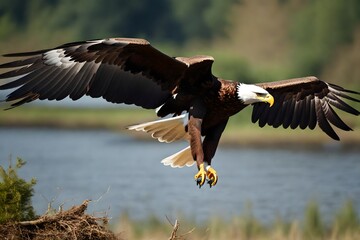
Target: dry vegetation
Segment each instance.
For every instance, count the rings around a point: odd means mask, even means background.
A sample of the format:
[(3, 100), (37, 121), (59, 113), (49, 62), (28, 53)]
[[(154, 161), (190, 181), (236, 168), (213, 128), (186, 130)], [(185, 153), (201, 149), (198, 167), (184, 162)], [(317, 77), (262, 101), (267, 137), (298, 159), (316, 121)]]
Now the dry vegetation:
[[(75, 239), (80, 240), (86, 240), (90, 239), (97, 240), (122, 240), (128, 233), (122, 232), (116, 234), (108, 229), (108, 217), (96, 217), (85, 213), (85, 212), (90, 201), (86, 199), (81, 205), (75, 206), (65, 211), (60, 210), (59, 212), (51, 214), (46, 214), (36, 219), (27, 221), (12, 221), (0, 224), (0, 239), (25, 240), (46, 240), (50, 239), (59, 240), (71, 240)], [(191, 231), (182, 235), (179, 232), (180, 223), (176, 220), (174, 224), (171, 224), (173, 230), (169, 230), (169, 237), (163, 239), (174, 240), (178, 240), (185, 239), (185, 235), (190, 235)]]
[(322, 217), (319, 213), (318, 206), (314, 203), (309, 204), (302, 222), (298, 221), (286, 221), (280, 218), (275, 219), (272, 223), (265, 224), (254, 217), (250, 210), (244, 215), (228, 220), (213, 218), (206, 222), (202, 223), (197, 223), (184, 219), (180, 221), (175, 220), (173, 224), (169, 219), (160, 220), (154, 217), (149, 217), (148, 219), (135, 221), (126, 216), (122, 216), (119, 223), (110, 227), (114, 232), (109, 229), (107, 217), (95, 217), (85, 213), (88, 205), (89, 201), (85, 200), (81, 205), (75, 206), (65, 211), (60, 211), (52, 215), (46, 214), (34, 220), (15, 222), (9, 222), (0, 224), (0, 239), (26, 240), (65, 239), (90, 239), (125, 240), (123, 239), (135, 240), (162, 239), (167, 240), (204, 239), (208, 240), (235, 239), (263, 240), (267, 239), (286, 240), (295, 240), (306, 239), (319, 240), (323, 239), (350, 240), (356, 240), (360, 238), (360, 226), (358, 216), (351, 202), (347, 202), (334, 218), (330, 225), (323, 222)]
[(30, 239), (36, 240), (55, 239), (63, 240), (70, 239), (103, 239), (105, 240), (120, 239), (105, 227), (108, 221), (107, 217), (102, 217), (98, 218), (84, 213), (90, 201), (86, 200), (81, 205), (72, 207), (72, 208), (66, 211), (61, 211), (53, 215), (45, 215), (35, 220), (18, 222), (10, 222), (0, 225), (0, 235), (1, 239), (25, 240)]

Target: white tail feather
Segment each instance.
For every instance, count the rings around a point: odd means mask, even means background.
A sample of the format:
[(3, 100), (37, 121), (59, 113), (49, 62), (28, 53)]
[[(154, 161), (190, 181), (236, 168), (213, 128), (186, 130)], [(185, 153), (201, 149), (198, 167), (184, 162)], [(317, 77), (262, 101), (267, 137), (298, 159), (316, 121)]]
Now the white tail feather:
[[(179, 116), (140, 124), (127, 127), (128, 130), (132, 130), (141, 131), (151, 134), (151, 136), (159, 141), (168, 143), (179, 140), (185, 140), (189, 141), (189, 134), (185, 130), (185, 126), (184, 126), (187, 122), (187, 116), (188, 115), (184, 114)], [(190, 146), (166, 158), (161, 161), (165, 166), (170, 166), (174, 168), (180, 168), (186, 166), (192, 166), (195, 162), (192, 156)]]
[(127, 127), (128, 130), (144, 131), (145, 132), (151, 134), (151, 136), (159, 141), (168, 143), (179, 140), (188, 140), (190, 135), (185, 131), (184, 122), (186, 119), (186, 115), (184, 114), (179, 116), (170, 118), (163, 119), (155, 121), (134, 125)]
[(184, 149), (162, 160), (161, 163), (162, 163), (166, 166), (170, 166), (173, 168), (181, 168), (185, 166), (187, 166), (189, 167), (196, 163), (195, 162), (193, 159), (191, 152), (190, 146), (189, 146)]

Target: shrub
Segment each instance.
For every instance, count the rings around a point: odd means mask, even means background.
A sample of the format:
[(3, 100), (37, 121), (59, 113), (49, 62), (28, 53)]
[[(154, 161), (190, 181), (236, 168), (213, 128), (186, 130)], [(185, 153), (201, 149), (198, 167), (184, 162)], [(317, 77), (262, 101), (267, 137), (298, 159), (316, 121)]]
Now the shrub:
[(8, 169), (4, 170), (3, 166), (0, 166), (0, 223), (11, 221), (16, 221), (29, 220), (35, 218), (35, 213), (33, 208), (31, 204), (31, 198), (34, 192), (33, 187), (36, 183), (36, 179), (32, 179), (28, 182), (18, 176), (17, 171), (27, 163), (18, 157), (14, 168), (10, 162)]

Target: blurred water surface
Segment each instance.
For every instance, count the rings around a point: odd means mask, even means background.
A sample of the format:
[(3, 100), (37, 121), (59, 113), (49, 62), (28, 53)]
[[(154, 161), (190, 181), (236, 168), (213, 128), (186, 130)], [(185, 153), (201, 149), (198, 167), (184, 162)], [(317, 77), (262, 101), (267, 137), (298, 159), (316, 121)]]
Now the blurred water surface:
[(185, 147), (185, 143), (166, 144), (155, 142), (145, 142), (136, 140), (128, 136), (106, 131), (82, 131), (33, 128), (28, 129), (16, 128), (0, 128), (0, 165), (7, 166), (10, 153), (15, 163), (15, 157), (20, 157), (28, 162), (20, 171), (20, 175), (27, 179), (35, 176), (37, 181), (33, 203), (39, 215), (46, 211), (48, 202), (52, 201), (53, 208), (62, 204), (67, 208), (86, 199), (94, 200), (89, 209), (89, 213), (104, 214), (116, 219), (121, 213), (127, 212), (132, 218), (142, 219), (152, 214), (164, 220), (166, 215), (172, 219), (184, 217), (198, 221), (202, 221), (210, 217), (217, 216), (227, 219), (244, 214), (250, 202), (256, 217), (266, 222), (280, 216), (290, 220), (302, 218), (307, 203), (312, 200), (317, 201), (325, 218), (330, 219), (347, 199), (352, 201), (360, 214), (360, 150), (345, 151), (329, 148), (316, 151), (273, 149), (241, 149), (220, 147), (212, 163), (219, 175), (218, 185), (210, 189), (207, 185), (198, 190), (193, 179), (196, 168), (171, 169), (160, 164), (160, 160)]

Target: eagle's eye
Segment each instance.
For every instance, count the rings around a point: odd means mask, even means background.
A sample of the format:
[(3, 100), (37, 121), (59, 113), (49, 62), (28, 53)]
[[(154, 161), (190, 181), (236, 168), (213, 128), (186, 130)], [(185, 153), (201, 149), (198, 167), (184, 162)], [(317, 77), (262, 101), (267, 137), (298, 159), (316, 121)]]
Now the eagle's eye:
[(268, 93), (264, 93), (256, 92), (254, 93), (258, 96), (256, 97), (266, 97)]

